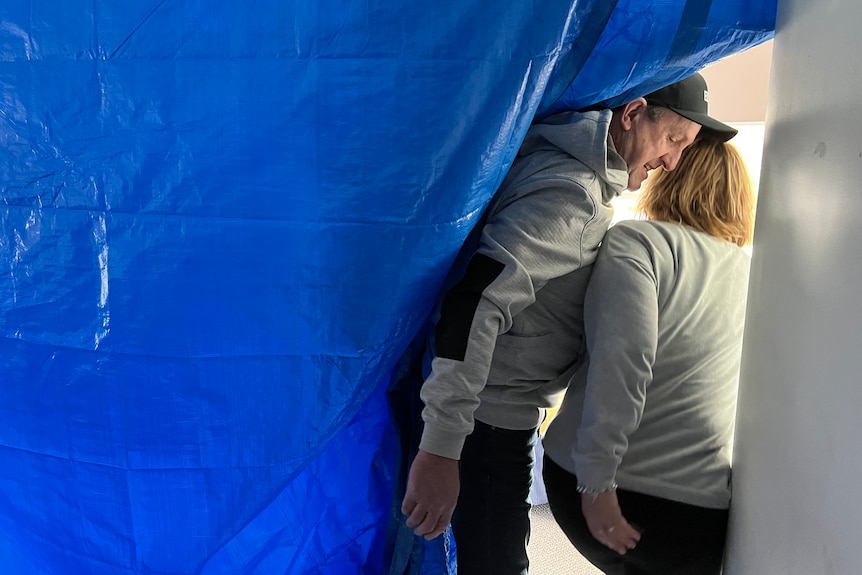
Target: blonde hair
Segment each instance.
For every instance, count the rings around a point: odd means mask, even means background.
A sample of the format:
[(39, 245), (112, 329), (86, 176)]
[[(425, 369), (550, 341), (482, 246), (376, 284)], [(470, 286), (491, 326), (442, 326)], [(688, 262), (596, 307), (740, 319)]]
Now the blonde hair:
[(660, 169), (653, 171), (645, 183), (636, 208), (649, 219), (683, 224), (710, 235), (744, 246), (751, 243), (753, 235), (755, 200), (752, 180), (744, 161), (737, 149), (731, 144), (706, 137), (701, 137), (683, 151), (678, 167), (671, 171)]

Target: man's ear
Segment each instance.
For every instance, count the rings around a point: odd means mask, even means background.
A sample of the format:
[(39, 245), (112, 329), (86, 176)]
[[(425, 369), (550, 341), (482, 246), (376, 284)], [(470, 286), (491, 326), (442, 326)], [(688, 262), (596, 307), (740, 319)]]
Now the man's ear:
[(646, 112), (648, 104), (644, 98), (638, 98), (624, 105), (620, 119), (621, 127), (626, 131), (630, 130), (635, 119), (638, 115)]

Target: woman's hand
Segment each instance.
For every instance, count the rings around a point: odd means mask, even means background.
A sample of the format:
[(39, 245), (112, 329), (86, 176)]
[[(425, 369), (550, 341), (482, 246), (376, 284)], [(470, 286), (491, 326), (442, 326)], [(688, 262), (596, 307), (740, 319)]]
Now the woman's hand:
[(590, 531), (595, 539), (621, 555), (634, 548), (640, 539), (640, 532), (627, 522), (621, 512), (615, 490), (600, 493), (595, 499), (592, 494), (582, 493), (581, 497), (582, 511)]

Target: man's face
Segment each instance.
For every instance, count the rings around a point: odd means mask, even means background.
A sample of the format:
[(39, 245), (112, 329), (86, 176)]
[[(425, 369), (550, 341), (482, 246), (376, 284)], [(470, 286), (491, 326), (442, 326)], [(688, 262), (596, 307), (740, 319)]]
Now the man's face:
[(623, 130), (618, 130), (614, 138), (615, 147), (627, 164), (628, 174), (627, 189), (633, 191), (639, 189), (651, 170), (661, 167), (667, 170), (672, 170), (676, 167), (682, 151), (693, 142), (702, 126), (666, 109), (656, 120), (650, 118), (645, 103), (624, 113), (622, 121)]

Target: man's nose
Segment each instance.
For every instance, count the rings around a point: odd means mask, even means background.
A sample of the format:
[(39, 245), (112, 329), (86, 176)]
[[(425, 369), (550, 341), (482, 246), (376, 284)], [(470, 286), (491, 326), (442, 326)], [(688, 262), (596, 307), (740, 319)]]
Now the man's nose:
[(670, 171), (676, 168), (681, 156), (681, 152), (671, 152), (661, 157), (661, 159), (664, 169)]

